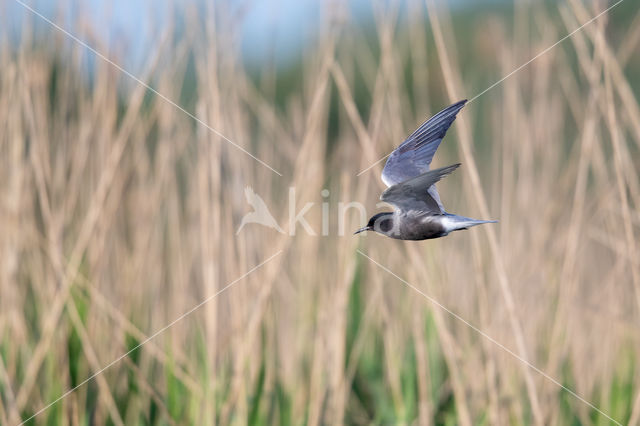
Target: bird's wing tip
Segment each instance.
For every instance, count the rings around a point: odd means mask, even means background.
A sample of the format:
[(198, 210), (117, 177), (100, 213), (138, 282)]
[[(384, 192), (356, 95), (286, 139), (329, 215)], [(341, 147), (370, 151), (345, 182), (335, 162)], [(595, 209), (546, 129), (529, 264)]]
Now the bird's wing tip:
[(460, 167), (462, 163), (456, 163), (454, 164), (440, 168), (441, 169), (435, 169), (448, 174), (453, 172), (458, 168)]

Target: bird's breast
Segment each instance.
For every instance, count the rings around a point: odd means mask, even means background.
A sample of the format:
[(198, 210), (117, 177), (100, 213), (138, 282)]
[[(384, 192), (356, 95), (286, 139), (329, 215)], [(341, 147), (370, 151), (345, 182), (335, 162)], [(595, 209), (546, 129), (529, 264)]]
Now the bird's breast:
[(409, 240), (420, 240), (436, 238), (444, 236), (448, 234), (447, 230), (442, 222), (443, 215), (428, 215), (411, 213), (400, 216), (399, 224), (400, 222), (399, 233), (402, 239)]

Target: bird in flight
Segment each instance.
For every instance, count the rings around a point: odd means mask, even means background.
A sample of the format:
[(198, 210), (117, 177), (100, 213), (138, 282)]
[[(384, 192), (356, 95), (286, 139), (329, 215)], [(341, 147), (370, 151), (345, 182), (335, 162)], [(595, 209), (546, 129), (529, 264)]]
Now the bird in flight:
[(382, 180), (388, 188), (382, 193), (380, 199), (394, 206), (394, 211), (379, 213), (370, 218), (366, 226), (357, 230), (355, 234), (371, 230), (395, 239), (408, 240), (422, 240), (443, 237), (454, 231), (466, 229), (481, 224), (498, 222), (493, 220), (478, 220), (447, 213), (444, 208), (435, 185), (441, 179), (454, 171), (461, 164), (457, 164), (433, 170), (429, 169), (433, 156), (457, 114), (464, 106), (467, 100), (462, 100), (442, 110), (424, 123), (399, 146), (390, 155), (382, 172)]

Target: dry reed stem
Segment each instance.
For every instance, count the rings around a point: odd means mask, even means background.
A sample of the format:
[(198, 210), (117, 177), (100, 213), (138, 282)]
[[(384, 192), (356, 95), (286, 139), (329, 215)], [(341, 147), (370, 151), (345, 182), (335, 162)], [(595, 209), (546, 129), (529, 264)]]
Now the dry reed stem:
[[(451, 383), (457, 404), (456, 406), (460, 424), (468, 426), (473, 424), (469, 410), (458, 359), (459, 359), (454, 343), (454, 339), (451, 333), (445, 324), (444, 314), (441, 309), (437, 308), (432, 310), (433, 317), (438, 331), (438, 336), (441, 343), (443, 352), (451, 375)], [(428, 272), (425, 267), (417, 251), (409, 249), (408, 253), (411, 257), (413, 264), (420, 265), (421, 272), (420, 276), (428, 276)]]
[[(587, 173), (593, 162), (592, 153), (599, 116), (596, 109), (601, 101), (599, 86), (602, 64), (601, 57), (598, 50), (594, 51), (592, 61), (587, 60), (584, 50), (577, 49), (580, 61), (584, 64), (583, 68), (589, 82), (591, 91), (588, 100), (586, 112), (581, 119), (584, 125), (580, 142), (580, 154), (578, 162), (578, 170), (576, 174), (576, 188), (573, 199), (563, 264), (560, 274), (560, 282), (564, 283), (558, 293), (558, 305), (556, 309), (550, 340), (550, 348), (546, 371), (558, 374), (561, 362), (565, 359), (567, 351), (566, 338), (571, 333), (571, 329), (563, 330), (569, 322), (570, 316), (569, 307), (575, 300), (575, 293), (579, 278), (575, 272), (580, 231), (584, 226), (583, 220), (584, 216)], [(566, 11), (560, 14), (566, 19)], [(580, 38), (572, 38), (574, 42)]]
[[(509, 285), (501, 252), (498, 246), (497, 238), (493, 227), (484, 227), (487, 234), (504, 300), (509, 314), (510, 321), (516, 340), (519, 355), (524, 359), (528, 359), (522, 328), (515, 312), (515, 306)], [(431, 0), (426, 0), (429, 17), (436, 42), (436, 46), (440, 60), (449, 98), (453, 101), (460, 98), (460, 89), (459, 78), (454, 70), (451, 57), (446, 53), (452, 47), (446, 48), (441, 29), (438, 15), (435, 6)], [(470, 133), (466, 121), (462, 115), (459, 126), (460, 142), (465, 164), (468, 169), (475, 199), (483, 217), (489, 217), (488, 209), (480, 182), (476, 164), (471, 153)], [(544, 423), (533, 379), (528, 366), (522, 364), (522, 370), (531, 404), (532, 413), (536, 423), (540, 425)]]
[[(120, 133), (114, 143), (114, 147), (107, 159), (105, 169), (95, 191), (93, 202), (86, 216), (74, 248), (71, 252), (64, 276), (61, 281), (61, 286), (55, 297), (48, 314), (44, 315), (42, 337), (34, 351), (25, 373), (25, 378), (16, 396), (16, 405), (20, 410), (26, 402), (30, 391), (35, 382), (38, 371), (49, 347), (57, 324), (75, 277), (84, 251), (88, 243), (94, 227), (99, 218), (101, 208), (115, 173), (136, 116), (142, 103), (145, 90), (144, 86), (139, 86), (132, 96), (131, 106), (128, 110), (123, 122)], [(31, 115), (31, 126), (35, 134), (37, 126)], [(157, 57), (150, 61), (150, 70)], [(48, 203), (44, 202), (43, 207), (47, 208)], [(40, 169), (36, 167), (35, 172)], [(39, 177), (38, 172), (35, 177)]]

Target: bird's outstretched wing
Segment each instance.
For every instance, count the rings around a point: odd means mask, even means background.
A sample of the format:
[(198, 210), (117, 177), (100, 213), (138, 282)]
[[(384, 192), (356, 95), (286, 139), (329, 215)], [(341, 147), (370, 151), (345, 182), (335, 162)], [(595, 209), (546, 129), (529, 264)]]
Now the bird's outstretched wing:
[(382, 193), (380, 199), (395, 206), (398, 210), (405, 211), (411, 211), (432, 212), (440, 215), (442, 211), (439, 204), (426, 189), (430, 187), (444, 177), (451, 173), (460, 166), (460, 163), (453, 165), (426, 172), (403, 182), (390, 187)]
[[(397, 148), (392, 153), (389, 157), (382, 172), (382, 180), (388, 186), (398, 184), (428, 171), (433, 157), (447, 131), (455, 119), (458, 112), (463, 108), (467, 101), (466, 99), (449, 106), (426, 121)], [(445, 211), (435, 186), (429, 186), (427, 191), (439, 207), (441, 214)]]

